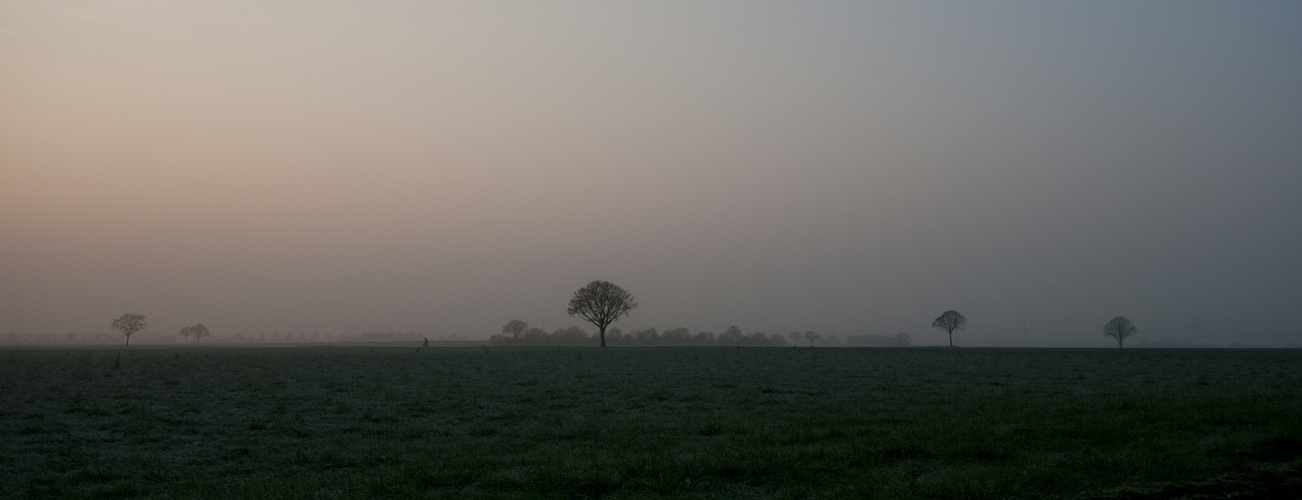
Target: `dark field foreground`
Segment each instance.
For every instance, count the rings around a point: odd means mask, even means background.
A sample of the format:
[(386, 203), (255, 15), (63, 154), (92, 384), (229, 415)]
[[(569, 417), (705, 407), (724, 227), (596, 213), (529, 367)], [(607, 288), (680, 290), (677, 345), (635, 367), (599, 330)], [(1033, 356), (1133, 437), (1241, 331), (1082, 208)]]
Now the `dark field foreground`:
[(0, 497), (437, 498), (1291, 498), (1302, 490), (1302, 351), (1284, 350), (813, 349), (807, 348), (460, 348), (301, 347), (279, 348), (10, 349), (0, 355)]

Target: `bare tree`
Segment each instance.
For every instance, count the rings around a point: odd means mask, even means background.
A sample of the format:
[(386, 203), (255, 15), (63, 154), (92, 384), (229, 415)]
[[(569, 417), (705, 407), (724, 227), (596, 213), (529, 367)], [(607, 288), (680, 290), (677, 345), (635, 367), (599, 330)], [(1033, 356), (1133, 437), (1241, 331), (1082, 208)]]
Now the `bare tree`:
[(793, 343), (793, 347), (798, 347), (799, 342), (802, 337), (803, 339), (803, 333), (796, 331), (794, 331), (787, 334), (787, 337), (791, 339)]
[(193, 336), (197, 343), (203, 336), (211, 336), (211, 335), (207, 327), (202, 324), (197, 324), (193, 326), (188, 326), (181, 329), (179, 334), (187, 339)]
[(1106, 323), (1103, 329), (1104, 335), (1115, 339), (1118, 343), (1119, 348), (1123, 347), (1125, 339), (1136, 335), (1137, 329), (1127, 318), (1120, 316), (1116, 316)]
[(512, 319), (502, 327), (501, 333), (506, 334), (510, 334), (514, 340), (518, 341), (521, 335), (529, 329), (528, 323), (517, 319)]
[(967, 319), (959, 312), (952, 310), (948, 310), (932, 322), (932, 327), (944, 330), (949, 334), (949, 342), (951, 347), (953, 347), (952, 334), (955, 329), (960, 330), (964, 328)]
[(531, 327), (523, 333), (523, 336), (526, 340), (533, 339), (535, 340), (544, 338), (548, 335), (546, 331), (540, 328), (536, 327)]
[(618, 286), (606, 281), (596, 280), (575, 292), (569, 303), (567, 312), (571, 317), (576, 315), (598, 327), (600, 334), (600, 347), (606, 347), (605, 334), (608, 325), (638, 306), (632, 295), (627, 291)]
[(821, 336), (815, 332), (811, 331), (806, 331), (803, 336), (810, 342), (812, 349), (815, 341), (821, 338)]
[(127, 313), (112, 322), (111, 326), (122, 333), (126, 339), (126, 345), (129, 346), (129, 339), (131, 335), (147, 328), (146, 318), (144, 315)]
[(193, 326), (191, 332), (197, 343), (204, 337), (210, 337), (211, 335), (208, 328), (204, 325), (200, 323)]

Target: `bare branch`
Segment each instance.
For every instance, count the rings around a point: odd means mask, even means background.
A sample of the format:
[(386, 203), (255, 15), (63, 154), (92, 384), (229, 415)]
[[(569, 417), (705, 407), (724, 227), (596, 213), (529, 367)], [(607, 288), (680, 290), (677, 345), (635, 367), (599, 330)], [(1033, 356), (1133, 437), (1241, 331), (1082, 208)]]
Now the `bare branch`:
[(932, 327), (944, 330), (949, 336), (950, 346), (953, 347), (952, 334), (954, 330), (964, 328), (967, 319), (959, 312), (952, 310), (947, 310), (932, 322)]
[(129, 347), (129, 339), (131, 335), (147, 328), (147, 324), (144, 315), (127, 313), (115, 320), (111, 324), (112, 328), (119, 330), (126, 338), (126, 343)]
[(1136, 335), (1137, 329), (1127, 318), (1120, 316), (1116, 316), (1106, 323), (1103, 329), (1104, 335), (1113, 338), (1118, 341), (1119, 348), (1123, 347), (1125, 339)]
[(605, 347), (605, 332), (608, 325), (638, 306), (632, 295), (620, 287), (609, 282), (598, 280), (591, 282), (586, 286), (576, 291), (569, 303), (567, 313), (572, 316), (577, 316), (597, 326), (600, 332), (601, 340), (601, 346)]
[(501, 333), (512, 335), (513, 339), (518, 340), (523, 333), (529, 330), (529, 326), (526, 322), (516, 319), (512, 319), (507, 324), (502, 327)]

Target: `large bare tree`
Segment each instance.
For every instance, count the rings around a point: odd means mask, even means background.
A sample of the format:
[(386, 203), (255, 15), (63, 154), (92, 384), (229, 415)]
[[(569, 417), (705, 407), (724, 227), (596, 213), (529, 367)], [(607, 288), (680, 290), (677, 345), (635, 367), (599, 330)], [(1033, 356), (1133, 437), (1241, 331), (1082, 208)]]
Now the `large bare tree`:
[(512, 319), (502, 327), (501, 333), (512, 335), (513, 340), (519, 341), (521, 335), (529, 329), (528, 323), (517, 319)]
[(123, 334), (126, 338), (126, 345), (129, 346), (129, 339), (131, 335), (147, 328), (146, 318), (144, 315), (127, 313), (112, 322), (111, 326)]
[(1116, 316), (1106, 323), (1103, 329), (1104, 335), (1113, 338), (1118, 341), (1118, 348), (1123, 347), (1125, 339), (1136, 335), (1137, 329), (1127, 318), (1120, 316)]
[(959, 312), (952, 310), (947, 310), (932, 322), (932, 327), (944, 330), (949, 334), (949, 342), (951, 347), (953, 347), (952, 334), (954, 330), (960, 330), (964, 328), (967, 319)]
[(571, 316), (577, 316), (593, 324), (599, 329), (601, 346), (606, 347), (605, 334), (608, 325), (638, 306), (632, 295), (627, 291), (616, 285), (607, 281), (595, 280), (577, 291), (569, 302), (567, 313)]

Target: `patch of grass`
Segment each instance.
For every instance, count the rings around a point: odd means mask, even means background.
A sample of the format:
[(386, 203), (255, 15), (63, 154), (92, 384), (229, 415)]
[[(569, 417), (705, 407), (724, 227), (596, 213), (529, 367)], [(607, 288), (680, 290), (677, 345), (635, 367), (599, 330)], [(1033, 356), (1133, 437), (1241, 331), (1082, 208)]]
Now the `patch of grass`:
[(1292, 350), (1146, 350), (645, 348), (635, 349), (533, 348), (412, 349), (367, 347), (258, 349), (184, 348), (79, 351), (23, 349), (0, 367), (0, 480), (0, 497), (371, 498), (1156, 498), (1248, 492), (1268, 499), (1274, 485), (1298, 485), (1302, 468), (1302, 352)]

